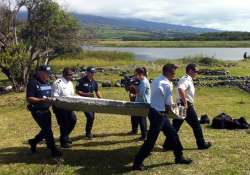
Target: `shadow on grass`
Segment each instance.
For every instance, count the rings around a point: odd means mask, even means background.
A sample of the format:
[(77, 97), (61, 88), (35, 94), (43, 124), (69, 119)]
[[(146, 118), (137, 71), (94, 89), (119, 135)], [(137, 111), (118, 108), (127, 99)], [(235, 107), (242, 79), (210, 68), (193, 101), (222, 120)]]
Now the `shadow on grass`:
[(104, 146), (108, 146), (116, 144), (127, 143), (131, 143), (136, 142), (136, 139), (131, 139), (133, 140), (123, 140), (119, 141), (121, 140), (115, 141), (92, 141), (79, 144), (73, 144), (73, 146), (77, 146), (90, 147), (101, 146), (99, 145)]
[[(130, 168), (128, 164), (132, 162), (138, 148), (136, 147), (128, 147), (124, 148), (110, 150), (88, 150), (84, 149), (76, 150), (64, 150), (64, 165), (77, 166), (81, 167), (76, 171), (80, 174), (101, 174), (117, 174), (123, 173), (129, 171)], [(27, 147), (10, 147), (12, 148), (0, 149), (0, 164), (12, 164), (16, 163), (35, 164), (48, 164), (53, 165), (57, 163), (50, 158), (49, 159), (49, 151), (45, 148), (39, 149), (37, 154), (32, 155), (29, 151)]]
[[(93, 149), (89, 150), (85, 149), (63, 150), (64, 154), (63, 157), (65, 161), (64, 161), (63, 165), (68, 165), (74, 167), (80, 168), (76, 170), (76, 174), (101, 174), (105, 175), (114, 174), (120, 174), (131, 171), (131, 164), (133, 161), (134, 157), (138, 150), (137, 145), (132, 147), (126, 147), (117, 149), (109, 150), (103, 150)], [(48, 149), (44, 148), (39, 148), (38, 153), (34, 154), (30, 154), (28, 147), (9, 147), (11, 148), (0, 149), (0, 165), (13, 164), (17, 163), (34, 164), (45, 165), (43, 164), (55, 165), (58, 163), (50, 157)], [(174, 163), (165, 163), (150, 165), (145, 168), (149, 169), (154, 168), (162, 166), (172, 165)]]
[[(102, 133), (98, 134), (94, 134), (95, 138), (102, 138), (106, 137), (119, 136), (128, 136), (128, 133)], [(72, 141), (76, 141), (80, 140), (85, 139), (85, 136), (84, 135), (80, 135), (80, 136), (71, 137)]]
[[(170, 153), (174, 151), (171, 150), (165, 151), (161, 148), (155, 147), (153, 150), (153, 152), (166, 152), (164, 153), (169, 152), (170, 152)], [(199, 149), (197, 148), (185, 148), (182, 150), (186, 151), (184, 150), (189, 151), (196, 151)]]

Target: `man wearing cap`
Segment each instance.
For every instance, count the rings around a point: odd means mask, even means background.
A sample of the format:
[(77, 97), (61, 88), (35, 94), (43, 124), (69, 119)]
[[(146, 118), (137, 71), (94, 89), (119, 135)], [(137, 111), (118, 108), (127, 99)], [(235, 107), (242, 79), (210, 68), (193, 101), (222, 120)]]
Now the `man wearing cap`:
[[(85, 76), (78, 80), (77, 84), (76, 85), (76, 92), (79, 96), (94, 98), (94, 92), (97, 98), (101, 98), (101, 94), (100, 94), (97, 82), (94, 79), (96, 73), (96, 69), (93, 67), (88, 67), (86, 71), (86, 76)], [(87, 119), (85, 131), (86, 133), (86, 137), (87, 139), (91, 139), (93, 138), (92, 129), (94, 121), (95, 116), (94, 112), (85, 112), (85, 115)]]
[[(69, 138), (69, 134), (71, 133), (75, 126), (76, 122), (76, 116), (74, 112), (73, 111), (69, 111), (55, 106), (52, 106), (54, 112), (57, 119), (58, 124), (60, 127), (60, 139), (61, 147), (66, 148), (70, 148), (72, 143), (71, 139)], [(63, 76), (55, 81), (53, 84), (52, 92), (54, 97), (67, 97), (74, 96), (74, 87), (72, 82), (73, 76), (73, 70), (69, 68), (64, 68), (63, 72)]]
[[(189, 125), (190, 125), (193, 130), (194, 136), (195, 136), (198, 149), (207, 149), (212, 146), (210, 142), (205, 142), (203, 135), (202, 129), (196, 112), (193, 105), (194, 101), (195, 89), (193, 79), (197, 76), (198, 72), (196, 64), (188, 64), (186, 68), (186, 75), (181, 78), (178, 83), (177, 90), (177, 103), (185, 107), (186, 111), (186, 117), (185, 119)], [(177, 132), (178, 132), (184, 120), (180, 119), (174, 119), (173, 121), (173, 125)], [(171, 146), (171, 140), (167, 139), (163, 147), (165, 151), (173, 149)]]
[(44, 65), (39, 67), (35, 77), (31, 80), (28, 82), (26, 96), (28, 104), (28, 106), (27, 106), (33, 117), (36, 122), (41, 129), (41, 130), (34, 138), (29, 140), (28, 142), (31, 148), (31, 152), (34, 153), (36, 152), (36, 147), (38, 143), (45, 139), (47, 146), (50, 150), (53, 157), (60, 157), (62, 154), (56, 147), (51, 126), (51, 113), (49, 109), (50, 106), (52, 101), (50, 98), (51, 96), (51, 86), (48, 81), (49, 81), (50, 67)]
[(169, 117), (168, 119), (167, 113), (173, 111), (171, 110), (173, 103), (172, 92), (173, 86), (171, 81), (174, 77), (177, 66), (173, 64), (166, 64), (163, 68), (163, 74), (154, 80), (151, 85), (151, 106), (149, 114), (150, 127), (148, 133), (146, 141), (144, 143), (135, 157), (133, 165), (133, 170), (144, 170), (143, 162), (146, 157), (148, 157), (155, 144), (161, 130), (162, 130), (164, 134), (171, 142), (173, 149), (175, 157), (175, 164), (189, 164), (193, 161), (190, 159), (185, 159), (183, 156), (183, 148), (178, 135), (176, 131), (170, 122)]

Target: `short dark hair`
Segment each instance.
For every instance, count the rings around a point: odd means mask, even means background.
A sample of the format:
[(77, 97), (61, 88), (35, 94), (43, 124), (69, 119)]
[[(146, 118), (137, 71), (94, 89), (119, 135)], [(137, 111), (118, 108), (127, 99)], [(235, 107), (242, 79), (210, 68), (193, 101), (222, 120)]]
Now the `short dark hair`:
[(63, 75), (66, 75), (70, 73), (68, 72), (73, 72), (73, 69), (68, 67), (65, 67), (63, 70)]
[(143, 67), (139, 67), (135, 69), (135, 71), (137, 74), (141, 74), (145, 75), (146, 73), (144, 68)]
[(177, 69), (178, 67), (178, 66), (174, 64), (168, 63), (169, 64), (165, 64), (162, 69), (162, 73), (165, 75), (167, 73), (173, 72), (172, 71)]
[(195, 71), (196, 71), (196, 69), (197, 65), (193, 63), (189, 64), (186, 66), (186, 72), (187, 74), (190, 70)]
[(148, 71), (146, 67), (142, 67), (142, 68), (144, 71), (144, 76), (146, 76), (147, 78), (148, 74)]

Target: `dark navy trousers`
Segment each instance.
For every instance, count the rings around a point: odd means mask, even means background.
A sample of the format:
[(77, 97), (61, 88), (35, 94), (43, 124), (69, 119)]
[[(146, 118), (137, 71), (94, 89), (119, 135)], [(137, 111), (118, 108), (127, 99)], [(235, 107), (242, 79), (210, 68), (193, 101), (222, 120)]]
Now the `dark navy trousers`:
[(34, 141), (37, 143), (45, 139), (47, 146), (50, 150), (54, 151), (56, 148), (54, 139), (53, 134), (51, 127), (51, 112), (48, 110), (37, 110), (35, 111), (31, 111), (31, 113), (34, 119), (41, 129), (41, 131), (35, 136)]
[(183, 148), (178, 135), (176, 131), (170, 122), (169, 118), (167, 117), (165, 113), (163, 113), (159, 112), (154, 109), (151, 108), (149, 113), (149, 117), (150, 125), (146, 141), (144, 143), (135, 157), (134, 164), (142, 164), (145, 158), (148, 157), (153, 148), (160, 133), (160, 131), (163, 131), (164, 135), (170, 140), (172, 145), (175, 157), (178, 158), (182, 156), (183, 154)]
[(73, 111), (69, 111), (53, 106), (53, 111), (55, 114), (57, 121), (57, 122), (60, 127), (60, 139), (61, 143), (65, 143), (67, 141), (70, 134), (74, 128), (77, 120), (75, 113)]
[[(196, 139), (196, 142), (198, 147), (202, 147), (205, 143), (205, 142), (201, 126), (199, 121), (198, 118), (197, 114), (194, 108), (192, 103), (188, 102), (188, 108), (186, 113), (186, 117), (185, 119), (187, 122), (191, 127), (193, 131), (194, 135)], [(173, 126), (176, 130), (178, 132), (184, 121), (185, 120), (178, 119), (174, 119), (173, 122)], [(170, 140), (166, 139), (166, 140), (163, 146), (164, 147), (168, 149), (170, 148), (171, 150), (171, 145), (172, 145)]]

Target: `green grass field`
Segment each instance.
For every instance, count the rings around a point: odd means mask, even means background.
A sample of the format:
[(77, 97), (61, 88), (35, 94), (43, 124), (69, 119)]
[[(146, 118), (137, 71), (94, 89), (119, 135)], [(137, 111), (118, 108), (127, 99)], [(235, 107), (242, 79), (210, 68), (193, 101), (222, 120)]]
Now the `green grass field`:
[[(74, 141), (73, 148), (68, 150), (63, 150), (65, 162), (57, 165), (49, 156), (49, 153), (43, 144), (39, 145), (39, 151), (36, 155), (31, 155), (26, 141), (35, 135), (39, 130), (28, 111), (25, 108), (24, 93), (18, 94), (10, 94), (1, 96), (0, 103), (0, 116), (1, 120), (0, 127), (1, 140), (0, 145), (0, 174), (3, 175), (50, 175), (89, 174), (93, 175), (98, 174), (173, 174), (180, 175), (197, 174), (201, 175), (220, 174), (227, 174), (236, 175), (249, 174), (250, 170), (249, 160), (250, 152), (249, 154), (250, 145), (249, 134), (245, 131), (236, 131), (210, 129), (208, 126), (203, 126), (206, 139), (213, 142), (213, 146), (210, 150), (200, 151), (196, 149), (195, 141), (190, 128), (185, 124), (181, 130), (180, 135), (183, 144), (185, 148), (185, 155), (193, 158), (194, 162), (191, 166), (173, 164), (173, 156), (171, 152), (165, 153), (156, 147), (151, 155), (145, 162), (147, 170), (143, 172), (134, 172), (129, 170), (134, 157), (142, 143), (135, 140), (139, 136), (127, 136), (126, 134), (130, 129), (130, 120), (129, 116), (124, 116), (104, 114), (98, 114), (94, 126), (95, 139), (91, 141), (85, 140), (83, 136), (83, 128), (86, 121), (82, 113), (77, 113), (78, 119), (77, 125), (71, 136)], [(211, 118), (222, 112), (228, 113), (236, 117), (245, 116), (250, 120), (250, 113), (249, 109), (250, 101), (249, 94), (237, 89), (219, 88), (199, 88), (197, 92), (196, 108), (199, 114), (203, 114), (207, 113)], [(127, 95), (123, 88), (102, 88), (101, 91), (106, 98), (127, 100)], [(55, 137), (59, 138), (59, 128), (53, 115), (53, 129)], [(161, 134), (157, 141), (157, 145), (163, 144), (165, 137)]]
[(164, 47), (168, 48), (183, 47), (197, 48), (198, 47), (223, 47), (236, 48), (241, 47), (245, 48), (250, 47), (250, 41), (131, 41), (113, 40), (100, 40), (93, 44), (100, 46), (120, 47)]
[[(196, 149), (195, 141), (191, 129), (185, 124), (181, 130), (180, 135), (187, 156), (193, 158), (194, 162), (191, 166), (177, 165), (173, 164), (173, 153), (164, 153), (156, 146), (151, 156), (144, 162), (148, 170), (141, 172), (134, 172), (130, 171), (131, 164), (135, 155), (142, 143), (135, 140), (140, 136), (127, 136), (126, 134), (130, 129), (130, 116), (125, 116), (102, 114), (97, 114), (94, 127), (95, 139), (91, 141), (85, 140), (83, 136), (83, 132), (86, 120), (82, 113), (77, 113), (78, 119), (77, 125), (71, 136), (74, 141), (73, 148), (68, 150), (63, 150), (65, 162), (58, 164), (49, 157), (49, 153), (44, 144), (39, 145), (39, 151), (36, 155), (31, 155), (27, 144), (27, 140), (35, 135), (39, 130), (26, 108), (25, 97), (25, 93), (13, 93), (0, 96), (0, 135), (2, 136), (0, 144), (0, 175), (67, 175), (82, 174), (92, 175), (99, 174), (107, 175), (114, 174), (159, 174), (190, 175), (194, 174), (201, 175), (211, 175), (218, 174), (235, 175), (250, 174), (249, 158), (250, 154), (248, 150), (250, 149), (249, 131), (241, 130), (230, 131), (228, 130), (218, 130), (212, 129), (207, 126), (203, 126), (205, 136), (208, 140), (213, 142), (213, 146), (210, 150), (200, 151)], [(150, 78), (153, 78), (161, 72), (162, 65), (171, 61), (167, 60), (159, 60), (154, 62), (136, 61), (131, 54), (127, 53), (107, 52), (84, 52), (75, 56), (64, 56), (51, 62), (52, 68), (58, 73), (64, 66), (77, 67), (95, 66), (109, 68), (120, 68), (120, 70), (128, 70), (132, 73), (134, 68), (138, 66), (146, 66), (149, 70)], [(198, 88), (197, 91), (196, 107), (199, 114), (208, 114), (211, 119), (223, 111), (235, 117), (245, 116), (250, 122), (250, 101), (249, 94), (238, 89), (220, 88)], [(210, 67), (202, 66), (202, 68), (216, 69), (221, 68), (228, 70), (230, 75), (245, 76), (249, 75), (250, 69), (250, 61), (238, 61), (234, 67), (226, 67), (227, 62), (219, 62), (219, 65)], [(123, 88), (100, 88), (104, 98), (126, 100), (128, 100), (128, 96)], [(98, 73), (96, 79), (99, 80), (109, 80), (114, 81), (122, 78), (117, 74), (108, 72), (106, 73)], [(171, 60), (181, 66), (176, 73), (179, 78), (184, 72), (185, 65), (189, 62), (196, 62), (198, 58), (189, 58), (192, 60)], [(53, 115), (53, 129), (55, 137), (59, 138), (59, 128)], [(4, 75), (0, 73), (0, 86), (4, 86), (10, 84)], [(165, 137), (161, 134), (157, 142), (157, 146), (163, 144)]]

